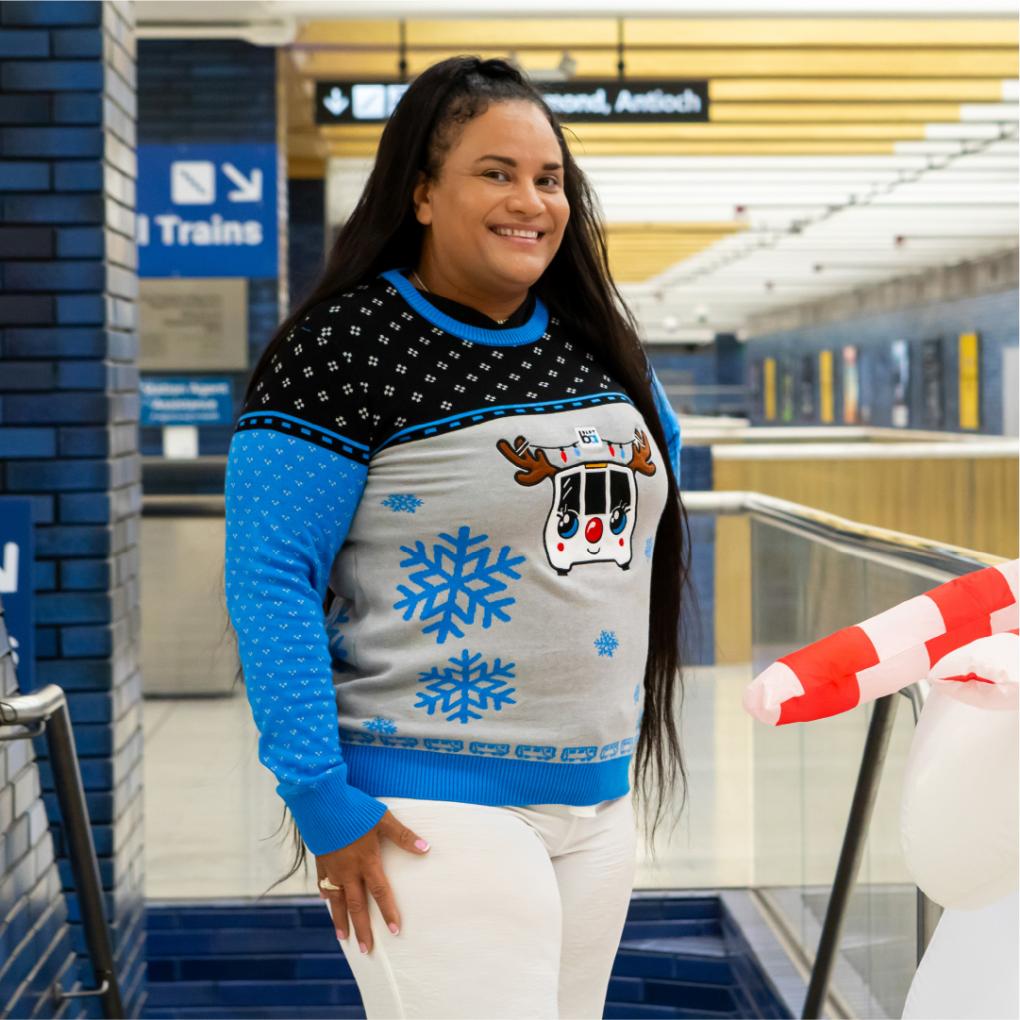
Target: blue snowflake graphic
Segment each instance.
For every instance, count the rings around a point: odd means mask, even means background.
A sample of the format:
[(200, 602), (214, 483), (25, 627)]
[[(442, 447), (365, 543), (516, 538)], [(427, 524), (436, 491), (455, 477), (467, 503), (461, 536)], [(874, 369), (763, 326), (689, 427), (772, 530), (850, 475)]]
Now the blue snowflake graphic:
[(402, 512), (415, 513), (417, 508), (423, 505), (423, 500), (409, 493), (395, 493), (390, 495), (385, 499), (381, 501), (381, 505), (386, 506), (395, 512)]
[(640, 684), (636, 684), (634, 690), (633, 699), (636, 704), (639, 700)]
[(393, 734), (397, 732), (397, 727), (392, 720), (381, 716), (377, 716), (372, 719), (361, 723), (366, 730), (382, 734)]
[(437, 537), (447, 544), (434, 543), (430, 554), (421, 540), (415, 542), (415, 548), (400, 546), (409, 556), (400, 562), (400, 567), (420, 567), (408, 576), (416, 589), (400, 584), (396, 588), (404, 597), (392, 605), (394, 610), (405, 609), (404, 620), (409, 620), (420, 610), (420, 621), (438, 617), (422, 630), (424, 634), (435, 633), (437, 642), (442, 645), (451, 634), (463, 639), (464, 634), (457, 621), (469, 625), (475, 623), (477, 612), (481, 610), (483, 627), (489, 629), (494, 618), (507, 622), (511, 619), (505, 609), (517, 600), (511, 597), (497, 599), (492, 597), (507, 590), (507, 584), (496, 575), (519, 579), (522, 575), (512, 568), (525, 560), (524, 556), (510, 556), (510, 547), (504, 546), (490, 564), (491, 547), (477, 545), (489, 539), (486, 533), (469, 537), (470, 527), (460, 526), (456, 537), (443, 532)]
[(619, 645), (619, 643), (614, 633), (603, 629), (594, 643), (600, 656), (607, 656), (612, 657), (614, 652)]
[(334, 658), (343, 660), (347, 658), (347, 650), (343, 647), (344, 635), (340, 630), (340, 625), (350, 621), (346, 611), (348, 603), (343, 598), (335, 598), (326, 617), (325, 624), (328, 637), (328, 647)]
[(650, 536), (646, 540), (644, 552), (647, 559), (652, 559), (654, 543), (654, 538)]
[(472, 655), (465, 649), (459, 656), (447, 659), (452, 665), (440, 669), (435, 667), (419, 676), (419, 683), (425, 683), (431, 693), (419, 692), (416, 707), (425, 707), (431, 716), (438, 707), (441, 712), (450, 712), (447, 721), (458, 721), (465, 724), (471, 719), (482, 719), (481, 712), (473, 711), (473, 707), (483, 710), (492, 709), (499, 711), (504, 704), (517, 704), (510, 695), (517, 689), (507, 686), (505, 680), (514, 678), (513, 662), (502, 664), (497, 657), (492, 667), (487, 663), (476, 664), (482, 657), (481, 653)]

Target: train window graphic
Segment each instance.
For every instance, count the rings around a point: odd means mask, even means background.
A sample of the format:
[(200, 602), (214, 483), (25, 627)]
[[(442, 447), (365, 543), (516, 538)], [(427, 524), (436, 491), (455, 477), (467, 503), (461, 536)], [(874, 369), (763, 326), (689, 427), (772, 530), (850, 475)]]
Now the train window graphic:
[[(568, 574), (573, 565), (608, 561), (617, 563), (624, 570), (629, 569), (632, 556), (632, 537), (636, 521), (638, 499), (636, 474), (653, 475), (656, 470), (647, 436), (643, 431), (635, 428), (635, 439), (627, 442), (633, 447), (628, 462), (600, 460), (579, 461), (566, 467), (558, 467), (549, 461), (543, 448), (530, 447), (524, 436), (518, 436), (512, 445), (506, 438), (497, 441), (497, 448), (516, 467), (515, 480), (522, 486), (531, 487), (550, 477), (553, 484), (552, 500), (543, 531), (544, 547), (551, 566), (561, 575)], [(610, 450), (629, 445), (610, 443)], [(600, 439), (597, 446), (606, 444)]]

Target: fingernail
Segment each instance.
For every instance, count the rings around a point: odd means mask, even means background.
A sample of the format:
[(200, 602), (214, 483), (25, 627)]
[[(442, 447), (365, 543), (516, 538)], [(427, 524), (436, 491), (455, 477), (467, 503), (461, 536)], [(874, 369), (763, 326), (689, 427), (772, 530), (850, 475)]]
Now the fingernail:
[(337, 940), (339, 941), (343, 941), (347, 938), (346, 933), (337, 933)]
[(430, 844), (425, 840), (420, 838), (415, 841), (415, 846), (420, 850), (424, 851), (429, 849)]
[(391, 922), (388, 926), (390, 931), (395, 935), (399, 934), (399, 928), (396, 924)]
[(361, 951), (363, 954), (367, 953), (367, 948), (365, 943), (363, 942), (359, 942), (359, 946)]

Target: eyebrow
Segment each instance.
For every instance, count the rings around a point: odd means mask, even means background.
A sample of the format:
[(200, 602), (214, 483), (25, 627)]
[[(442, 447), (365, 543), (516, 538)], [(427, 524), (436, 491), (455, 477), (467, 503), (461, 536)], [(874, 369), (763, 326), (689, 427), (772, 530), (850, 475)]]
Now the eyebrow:
[[(497, 161), (516, 168), (518, 164), (516, 160), (510, 157), (493, 154), (487, 154), (476, 158), (475, 163), (488, 159)], [(542, 165), (542, 170), (555, 170), (562, 169), (562, 164), (550, 162)]]

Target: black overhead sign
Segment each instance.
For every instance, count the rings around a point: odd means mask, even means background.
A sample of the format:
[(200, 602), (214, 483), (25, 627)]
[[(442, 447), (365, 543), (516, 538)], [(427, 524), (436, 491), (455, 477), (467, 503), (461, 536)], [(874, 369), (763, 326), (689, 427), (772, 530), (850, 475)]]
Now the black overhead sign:
[[(707, 81), (643, 80), (614, 79), (587, 79), (564, 82), (536, 82), (547, 103), (564, 121), (593, 123), (702, 122), (708, 120), (709, 103)], [(393, 82), (318, 81), (316, 88), (316, 124), (378, 123), (388, 119), (408, 84)]]

